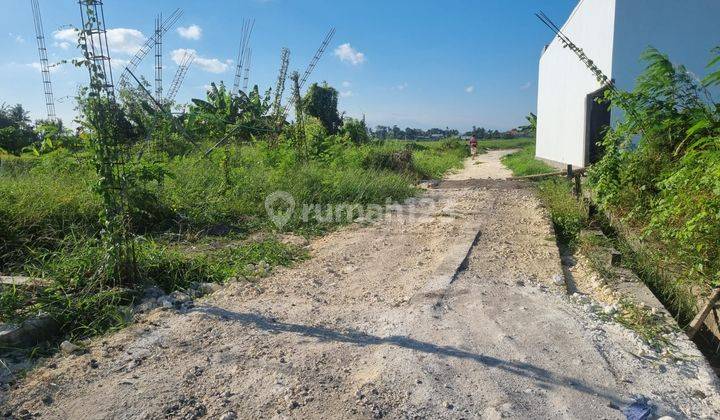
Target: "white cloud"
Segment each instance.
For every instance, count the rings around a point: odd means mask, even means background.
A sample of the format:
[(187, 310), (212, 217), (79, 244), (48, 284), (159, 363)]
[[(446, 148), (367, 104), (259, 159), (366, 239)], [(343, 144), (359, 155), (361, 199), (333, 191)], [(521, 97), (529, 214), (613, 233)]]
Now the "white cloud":
[(122, 53), (132, 55), (136, 53), (138, 49), (142, 46), (146, 39), (146, 37), (139, 31), (134, 29), (120, 28), (116, 28), (107, 30), (107, 36), (109, 47), (111, 52)]
[[(144, 44), (146, 38), (142, 32), (136, 29), (122, 28), (113, 28), (107, 30), (107, 39), (110, 52), (129, 55), (135, 54), (140, 47)], [(77, 44), (77, 33), (75, 29), (70, 28), (59, 30), (54, 32), (53, 37), (56, 41)], [(59, 47), (65, 49), (62, 45), (58, 44)]]
[(199, 40), (202, 35), (202, 28), (195, 24), (185, 27), (178, 27), (177, 30), (178, 34), (183, 38), (193, 40)]
[(114, 72), (119, 72), (123, 71), (125, 67), (129, 64), (129, 60), (116, 58), (111, 58), (111, 63)]
[(361, 64), (365, 62), (365, 57), (364, 53), (358, 51), (352, 47), (348, 42), (339, 46), (334, 50), (334, 54), (343, 62), (348, 62), (353, 65), (357, 65)]
[(342, 87), (343, 87), (347, 88), (351, 86), (351, 82), (349, 81), (344, 81), (341, 83)]
[(520, 86), (521, 91), (522, 90), (526, 90), (529, 89), (532, 85), (533, 84), (529, 81), (524, 84)]
[(205, 71), (212, 73), (222, 73), (228, 70), (229, 65), (227, 62), (223, 62), (216, 58), (206, 58), (199, 55), (197, 53), (194, 49), (181, 49), (172, 50), (171, 57), (174, 62), (179, 65), (182, 61), (183, 57), (186, 53), (195, 55), (195, 59), (193, 65), (198, 67)]
[(62, 41), (64, 42), (55, 42), (53, 45), (63, 50), (68, 50), (71, 46), (72, 45), (68, 42)]
[(474, 85), (470, 85), (465, 88), (465, 92), (469, 93), (473, 93), (475, 89), (475, 87)]
[[(41, 64), (38, 62), (34, 62), (26, 64), (29, 68), (30, 67), (39, 72), (41, 71)], [(50, 64), (48, 67), (50, 73), (54, 73), (60, 70), (60, 66)]]
[(67, 28), (65, 29), (58, 30), (53, 33), (53, 38), (59, 41), (77, 42), (77, 34), (75, 29), (71, 28)]
[(348, 90), (346, 91), (340, 91), (340, 96), (343, 97), (350, 97), (354, 95), (352, 91)]
[(16, 43), (21, 44), (25, 43), (25, 39), (20, 35), (19, 34), (9, 33), (9, 37), (13, 38), (13, 39)]
[(398, 85), (393, 88), (396, 90), (401, 91), (405, 90), (408, 86), (408, 83), (406, 82), (403, 83)]

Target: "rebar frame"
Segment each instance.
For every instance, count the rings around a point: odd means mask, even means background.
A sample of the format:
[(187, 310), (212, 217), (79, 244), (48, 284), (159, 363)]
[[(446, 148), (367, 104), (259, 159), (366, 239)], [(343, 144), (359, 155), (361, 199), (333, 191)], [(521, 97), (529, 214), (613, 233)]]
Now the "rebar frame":
[(250, 39), (255, 23), (254, 19), (243, 20), (241, 32), (241, 38), (236, 61), (236, 69), (233, 87), (233, 92), (237, 92), (239, 90), (241, 81), (243, 76), (243, 70), (245, 66), (249, 67), (249, 63)]
[(155, 24), (155, 31), (154, 35), (155, 41), (155, 97), (158, 103), (163, 103), (163, 82), (162, 78), (163, 72), (162, 66), (163, 66), (162, 60), (163, 56), (163, 42), (162, 19), (162, 14), (159, 14), (156, 19)]
[(242, 91), (247, 92), (248, 87), (249, 83), (250, 69), (251, 69), (252, 49), (248, 47), (246, 58), (245, 57), (246, 62), (245, 62), (243, 86)]
[(40, 69), (42, 77), (44, 94), (46, 103), (47, 117), (50, 120), (55, 120), (56, 118), (55, 108), (48, 59), (41, 13), (38, 0), (31, 0), (31, 4), (33, 15), (40, 65)]
[(114, 83), (107, 38), (102, 0), (79, 0), (81, 11), (82, 30), (85, 32), (86, 36), (85, 42), (87, 46), (85, 59), (90, 61), (96, 72), (99, 76), (98, 80), (91, 79), (91, 89), (95, 90), (98, 95), (105, 96), (113, 102), (115, 101)]
[(281, 64), (276, 85), (274, 100), (272, 106), (273, 113), (278, 120), (282, 115), (281, 101), (283, 96), (289, 63), (290, 55), (290, 50), (287, 48), (282, 48), (281, 53)]
[(177, 94), (191, 65), (195, 59), (195, 55), (190, 53), (185, 52), (169, 88), (165, 101), (169, 103), (173, 101)]
[(300, 89), (304, 86), (309, 76), (314, 70), (316, 66), (323, 54), (333, 37), (336, 31), (335, 28), (331, 28), (329, 32), (326, 35), (324, 39), (305, 71), (300, 81)]
[(297, 143), (296, 147), (299, 152), (301, 157), (306, 158), (307, 154), (304, 126), (304, 119), (302, 105), (302, 99), (300, 96), (300, 88), (299, 81), (300, 77), (299, 72), (295, 71), (289, 76), (292, 83), (292, 88), (291, 97), (295, 107), (295, 123), (296, 129), (295, 138)]
[(134, 241), (130, 230), (127, 165), (128, 151), (115, 125), (121, 116), (122, 111), (116, 101), (110, 55), (108, 49), (107, 34), (102, 0), (79, 0), (82, 25), (80, 40), (83, 45), (85, 64), (88, 69), (90, 78), (90, 105), (87, 111), (89, 119), (95, 131), (94, 151), (98, 175), (100, 179), (98, 190), (103, 200), (105, 213), (103, 235), (107, 260), (104, 269), (109, 279), (119, 283), (130, 284), (137, 278)]
[[(316, 66), (336, 32), (335, 28), (331, 28), (323, 40), (320, 46), (311, 60), (302, 77), (299, 83), (299, 87), (301, 90), (308, 79), (310, 75), (314, 70)], [(294, 105), (295, 99), (291, 97), (285, 112), (286, 114), (288, 109)]]
[[(125, 68), (120, 77), (120, 87), (126, 87), (130, 77), (130, 72), (134, 72), (140, 63), (155, 45), (155, 34), (153, 34), (140, 48), (135, 54)], [(180, 18), (183, 14), (182, 9), (176, 9), (170, 16), (163, 21), (161, 33), (164, 35)]]

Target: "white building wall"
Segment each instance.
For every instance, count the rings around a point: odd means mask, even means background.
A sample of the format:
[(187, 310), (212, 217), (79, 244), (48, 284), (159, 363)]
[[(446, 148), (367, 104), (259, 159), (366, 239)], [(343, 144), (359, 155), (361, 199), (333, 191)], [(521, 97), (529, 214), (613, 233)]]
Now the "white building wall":
[[(549, 161), (581, 167), (585, 166), (585, 102), (587, 94), (594, 92), (601, 87), (594, 76), (572, 51), (563, 47), (556, 37), (544, 52), (540, 60), (539, 73), (537, 114), (538, 118), (536, 156)], [(585, 52), (606, 75), (613, 78), (612, 65), (616, 0), (581, 0), (561, 30), (576, 44), (582, 48)]]

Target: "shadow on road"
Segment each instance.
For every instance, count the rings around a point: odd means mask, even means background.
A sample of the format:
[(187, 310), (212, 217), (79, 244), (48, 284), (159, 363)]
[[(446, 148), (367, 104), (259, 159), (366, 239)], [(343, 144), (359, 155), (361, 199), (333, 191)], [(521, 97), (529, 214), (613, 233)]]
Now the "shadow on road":
[(485, 366), (498, 368), (512, 374), (532, 379), (540, 386), (547, 389), (562, 387), (604, 398), (618, 406), (628, 403), (610, 390), (599, 387), (592, 387), (575, 378), (555, 374), (547, 370), (530, 364), (500, 359), (495, 357), (474, 353), (449, 346), (444, 346), (432, 343), (420, 341), (406, 336), (395, 336), (381, 337), (355, 330), (339, 331), (321, 326), (311, 326), (282, 322), (270, 317), (254, 313), (238, 313), (215, 307), (196, 307), (193, 311), (207, 314), (225, 320), (235, 321), (267, 331), (277, 333), (291, 333), (326, 341), (345, 343), (361, 347), (377, 345), (391, 345), (415, 351), (447, 357), (471, 360)]

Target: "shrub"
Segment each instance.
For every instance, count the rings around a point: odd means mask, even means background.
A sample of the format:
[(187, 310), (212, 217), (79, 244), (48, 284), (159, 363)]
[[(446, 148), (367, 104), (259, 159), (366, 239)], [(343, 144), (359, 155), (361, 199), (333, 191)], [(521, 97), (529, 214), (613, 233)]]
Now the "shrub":
[[(720, 106), (708, 101), (707, 87), (720, 84), (720, 71), (712, 72), (701, 85), (684, 67), (672, 65), (668, 57), (650, 48), (643, 56), (648, 65), (632, 92), (610, 92), (608, 99), (624, 112), (625, 120), (608, 132), (602, 143), (606, 155), (589, 172), (590, 182), (603, 208), (621, 216), (645, 235), (645, 239), (657, 244), (658, 253), (657, 260), (671, 267), (679, 267), (682, 273), (675, 281), (691, 288), (699, 285), (706, 288), (720, 284), (720, 144)], [(716, 50), (717, 56), (710, 65), (720, 63), (720, 50)]]
[(344, 118), (341, 130), (341, 134), (347, 138), (354, 144), (363, 144), (368, 143), (370, 139), (368, 132), (367, 127), (364, 120), (359, 120), (351, 118)]
[(551, 179), (538, 183), (539, 197), (548, 210), (559, 242), (572, 247), (575, 246), (579, 234), (582, 229), (588, 222), (588, 213), (587, 209), (582, 201), (575, 198), (572, 193), (572, 184), (568, 181), (564, 179)]
[(363, 164), (364, 168), (370, 168), (380, 170), (387, 170), (404, 173), (412, 172), (413, 168), (413, 155), (412, 151), (408, 149), (398, 150), (384, 150), (372, 150), (365, 158)]

